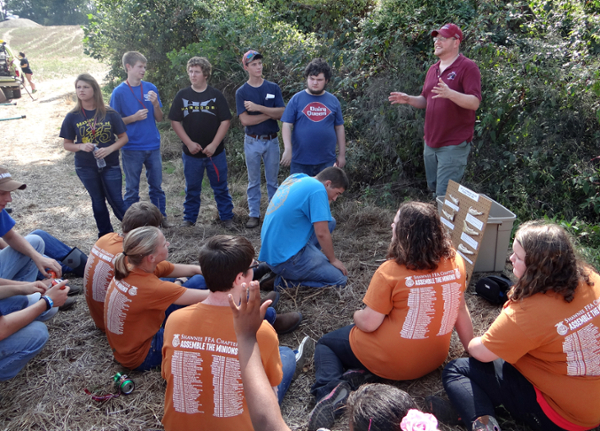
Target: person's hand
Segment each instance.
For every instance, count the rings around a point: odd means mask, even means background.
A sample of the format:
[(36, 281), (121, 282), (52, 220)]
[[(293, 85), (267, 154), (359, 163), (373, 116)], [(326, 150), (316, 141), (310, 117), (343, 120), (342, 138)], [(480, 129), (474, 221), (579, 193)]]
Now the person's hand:
[(335, 260), (330, 262), (333, 266), (337, 268), (342, 272), (344, 276), (348, 276), (348, 272), (346, 268), (342, 262), (338, 259), (336, 258)]
[(244, 101), (244, 106), (247, 112), (256, 112), (260, 110), (257, 108), (257, 104), (254, 103), (250, 101)]
[(281, 158), (280, 165), (283, 166), (290, 166), (291, 162), (292, 155), (290, 151), (285, 150)]
[(98, 159), (103, 159), (111, 153), (111, 152), (108, 147), (104, 147), (102, 148), (98, 148), (98, 149), (94, 154), (95, 158)]
[(342, 169), (346, 165), (346, 161), (345, 156), (339, 155), (337, 156), (337, 160), (334, 165), (334, 166), (339, 168)]
[(51, 274), (48, 274), (47, 269), (51, 270), (55, 272), (59, 279), (62, 275), (62, 269), (60, 265), (56, 260), (49, 258), (45, 256), (41, 256), (41, 258), (37, 259), (35, 262), (38, 269), (42, 274), (45, 278), (51, 278)]
[(436, 94), (435, 95), (431, 97), (434, 99), (439, 98), (450, 98), (451, 94), (454, 91), (440, 78), (439, 77), (439, 81), (436, 86), (432, 88), (431, 92)]
[(409, 102), (409, 95), (406, 94), (401, 92), (391, 92), (389, 97), (388, 98), (392, 105), (395, 104), (408, 104)]
[(187, 145), (188, 149), (189, 150), (191, 154), (197, 154), (197, 153), (202, 151), (202, 148), (198, 143), (194, 142), (193, 142), (189, 145)]
[(20, 285), (19, 286), (22, 295), (29, 295), (34, 293), (38, 293), (38, 292), (44, 295), (48, 288), (42, 281), (37, 281), (33, 282)]
[(132, 116), (133, 122), (144, 120), (147, 118), (148, 110), (149, 109), (140, 109)]
[(202, 151), (207, 157), (212, 157), (215, 151), (218, 146), (218, 143), (214, 143), (214, 142), (205, 147)]
[(157, 93), (151, 90), (147, 93), (148, 101), (150, 101), (154, 105), (158, 103), (158, 97)]
[(67, 298), (70, 288), (67, 284), (69, 280), (64, 280), (48, 289), (45, 294), (47, 296), (53, 301), (55, 307), (62, 306), (65, 302)]
[(93, 152), (95, 147), (96, 146), (92, 143), (81, 143), (83, 144), (78, 144), (79, 146), (80, 151), (89, 152)]
[(239, 307), (235, 302), (231, 294), (228, 295), (229, 304), (233, 314), (234, 328), (238, 342), (243, 339), (254, 338), (264, 319), (266, 312), (272, 301), (268, 300), (261, 305), (259, 281), (252, 281), (249, 288), (246, 288), (246, 283), (243, 284), (244, 290), (241, 296), (241, 302)]

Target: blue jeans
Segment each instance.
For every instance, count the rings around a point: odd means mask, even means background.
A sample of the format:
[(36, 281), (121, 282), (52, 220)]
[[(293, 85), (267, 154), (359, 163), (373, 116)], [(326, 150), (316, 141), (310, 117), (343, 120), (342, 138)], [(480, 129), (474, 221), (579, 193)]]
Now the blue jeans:
[[(7, 247), (0, 251), (0, 278), (17, 281), (32, 282), (36, 280), (38, 269), (33, 260), (10, 247)], [(43, 239), (39, 236), (30, 234), (25, 238), (38, 253), (43, 254), (45, 247)], [(36, 320), (41, 321), (46, 321), (55, 315), (58, 311), (58, 307), (55, 307), (42, 313)], [(41, 293), (36, 293), (25, 296), (28, 300), (28, 304), (24, 308), (37, 302), (41, 297)]]
[(232, 198), (229, 192), (227, 180), (227, 164), (225, 150), (218, 155), (211, 158), (196, 158), (182, 153), (186, 186), (185, 190), (186, 194), (184, 205), (184, 220), (195, 223), (198, 217), (201, 201), (201, 197), (202, 183), (205, 169), (214, 194), (220, 219), (224, 221), (233, 218), (233, 205)]
[[(315, 233), (313, 234), (306, 246), (288, 260), (275, 266), (268, 265), (276, 275), (274, 285), (279, 288), (290, 287), (300, 285), (311, 287), (321, 287), (335, 285), (343, 287), (347, 284), (347, 277), (337, 268), (333, 266), (322, 252)], [(330, 232), (333, 232), (337, 222), (333, 219), (328, 223)]]
[(149, 351), (143, 363), (134, 370), (138, 371), (147, 371), (157, 367), (161, 365), (162, 361), (162, 350), (164, 334), (164, 326), (159, 329), (159, 330), (152, 339), (151, 344)]
[[(71, 268), (62, 263), (62, 261), (73, 249), (45, 231), (37, 229), (30, 233), (30, 235), (37, 235), (43, 239), (45, 246), (44, 255), (56, 260), (60, 263), (62, 270), (63, 275), (68, 272), (74, 272), (75, 268)], [(82, 252), (81, 261), (81, 266), (84, 268), (88, 258)], [(38, 270), (37, 279), (40, 280), (46, 279)]]
[(162, 162), (160, 149), (149, 151), (123, 150), (122, 148), (121, 153), (122, 162), (125, 175), (126, 189), (124, 200), (126, 210), (134, 203), (139, 202), (139, 186), (142, 167), (146, 166), (146, 177), (149, 187), (149, 194), (150, 200), (160, 211), (163, 216), (166, 217), (166, 201), (165, 194), (161, 187), (162, 185)]
[(467, 428), (471, 428), (472, 421), (479, 417), (486, 415), (495, 416), (495, 407), (503, 405), (517, 421), (526, 422), (534, 431), (557, 431), (562, 429), (553, 423), (545, 414), (537, 402), (534, 387), (518, 370), (508, 363), (500, 359), (487, 363), (483, 363), (473, 358), (461, 358), (452, 361), (445, 367), (442, 376), (443, 383), (450, 400), (460, 415)]
[[(32, 282), (36, 280), (38, 269), (35, 263), (29, 257), (24, 255), (10, 247), (7, 247), (0, 251), (0, 278), (17, 281), (21, 281)], [(43, 254), (45, 249), (45, 245), (43, 239), (36, 235), (28, 235), (25, 238), (38, 253)]]
[(366, 370), (365, 366), (357, 359), (351, 348), (349, 340), (349, 334), (354, 325), (349, 325), (324, 335), (318, 342), (315, 348), (314, 360), (315, 372), (315, 382), (311, 388), (311, 392), (316, 398), (317, 402), (327, 395), (342, 381), (341, 378), (344, 372), (349, 369), (362, 369)]
[(279, 405), (281, 406), (284, 397), (287, 392), (292, 381), (296, 366), (295, 355), (298, 351), (293, 351), (288, 347), (284, 346), (280, 346), (279, 351), (282, 364), (283, 377), (281, 383), (277, 387), (277, 394)]
[[(39, 353), (49, 338), (48, 331), (46, 325), (38, 321), (34, 321), (7, 337), (0, 341), (0, 381), (4, 381), (15, 377), (18, 373), (27, 363), (32, 358)], [(28, 306), (28, 300), (26, 296), (18, 295), (0, 300), (0, 313), (5, 316), (13, 312), (20, 311)]]
[(436, 193), (436, 196), (445, 196), (449, 180), (460, 182), (463, 177), (471, 147), (471, 143), (465, 142), (458, 145), (435, 148), (431, 148), (425, 143), (423, 152), (428, 188), (432, 191)]
[(292, 161), (290, 167), (290, 175), (298, 173), (304, 173), (310, 176), (315, 176), (319, 173), (326, 168), (334, 165), (337, 159), (333, 159), (332, 161), (320, 164), (313, 165), (303, 164), (297, 163)]
[(248, 182), (247, 195), (249, 210), (249, 216), (259, 218), (260, 214), (261, 188), (260, 190), (261, 181), (260, 177), (261, 171), (261, 159), (264, 163), (265, 175), (269, 200), (269, 202), (277, 190), (278, 186), (279, 159), (280, 151), (278, 138), (267, 140), (260, 139), (245, 135), (244, 148), (248, 173)]
[(80, 167), (75, 168), (77, 174), (89, 194), (92, 201), (92, 209), (99, 233), (98, 237), (114, 231), (110, 221), (110, 215), (106, 203), (107, 200), (113, 210), (114, 215), (118, 220), (122, 220), (126, 209), (122, 197), (122, 174), (119, 166), (108, 166), (100, 170), (96, 168)]

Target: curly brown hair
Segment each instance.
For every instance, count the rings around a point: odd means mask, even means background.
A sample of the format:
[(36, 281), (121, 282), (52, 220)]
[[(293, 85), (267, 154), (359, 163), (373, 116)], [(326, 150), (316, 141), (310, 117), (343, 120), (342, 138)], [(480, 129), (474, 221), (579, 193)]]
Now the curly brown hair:
[(589, 285), (593, 285), (589, 277), (590, 267), (578, 257), (571, 236), (560, 226), (542, 221), (532, 221), (523, 224), (515, 234), (515, 241), (519, 243), (525, 252), (525, 271), (521, 277), (508, 293), (508, 298), (513, 301), (521, 300), (539, 293), (553, 291), (563, 296), (567, 304), (573, 300), (575, 291), (582, 280)]
[(405, 265), (408, 270), (436, 270), (442, 258), (455, 258), (455, 253), (451, 241), (441, 221), (434, 205), (420, 202), (404, 202), (399, 209), (399, 220), (395, 227), (395, 236), (392, 240), (388, 249), (388, 259), (392, 259), (400, 265)]

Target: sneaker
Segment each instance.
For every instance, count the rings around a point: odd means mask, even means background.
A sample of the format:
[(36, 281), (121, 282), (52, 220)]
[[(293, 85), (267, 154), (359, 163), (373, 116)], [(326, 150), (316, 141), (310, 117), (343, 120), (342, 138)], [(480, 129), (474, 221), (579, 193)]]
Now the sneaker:
[(234, 228), (233, 219), (229, 219), (227, 220), (223, 220), (222, 223), (225, 229), (229, 230), (233, 230)]
[(472, 427), (472, 431), (501, 431), (501, 430), (497, 421), (493, 416), (486, 415), (478, 418), (473, 422)]
[(342, 375), (341, 379), (349, 383), (353, 391), (358, 389), (362, 384), (370, 383), (376, 380), (376, 376), (368, 371), (361, 369), (349, 369)]
[(343, 381), (334, 388), (328, 395), (318, 402), (310, 414), (308, 426), (308, 431), (314, 431), (320, 428), (331, 428), (335, 421), (336, 417), (341, 415), (345, 409), (347, 400), (351, 392), (351, 388), (348, 382)]
[(61, 306), (59, 306), (59, 311), (64, 311), (68, 310), (72, 308), (76, 302), (76, 299), (72, 297), (68, 297), (64, 304)]
[(184, 220), (184, 221), (180, 223), (179, 227), (190, 227), (195, 226), (195, 223), (192, 222), (187, 220)]
[(255, 217), (250, 217), (248, 221), (245, 226), (247, 227), (245, 228), (255, 228), (259, 226), (259, 218)]
[(161, 220), (160, 227), (161, 227), (165, 229), (171, 228), (173, 226), (168, 222), (167, 217), (163, 217), (162, 222)]
[(286, 334), (294, 331), (301, 324), (303, 317), (301, 313), (297, 312), (290, 312), (288, 313), (278, 314), (274, 323), (273, 327), (279, 335)]
[(261, 303), (261, 304), (270, 299), (272, 302), (270, 306), (271, 307), (275, 309), (277, 305), (280, 298), (280, 293), (278, 292), (272, 291), (262, 298)]
[(460, 417), (458, 413), (454, 408), (450, 401), (440, 397), (436, 396), (429, 396), (425, 398), (425, 402), (427, 410), (437, 418), (439, 422), (443, 423), (447, 425), (454, 426), (459, 425), (461, 421)]
[(32, 95), (33, 94), (37, 92), (37, 89), (33, 89), (32, 91)]
[(302, 341), (299, 346), (295, 355), (296, 365), (294, 374), (293, 379), (296, 379), (298, 375), (302, 372), (305, 364), (307, 360), (312, 358), (314, 353), (315, 345), (315, 341), (307, 335)]
[(70, 289), (68, 293), (68, 296), (72, 296), (79, 295), (83, 290), (82, 286), (70, 286), (69, 285)]

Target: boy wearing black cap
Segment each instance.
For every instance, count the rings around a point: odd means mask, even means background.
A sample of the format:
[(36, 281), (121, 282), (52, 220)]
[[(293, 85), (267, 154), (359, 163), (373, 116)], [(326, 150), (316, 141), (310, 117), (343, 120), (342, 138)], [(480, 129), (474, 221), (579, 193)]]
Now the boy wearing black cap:
[(264, 162), (269, 202), (278, 188), (279, 157), (280, 153), (279, 143), (277, 135), (279, 128), (277, 121), (282, 117), (285, 107), (280, 89), (278, 85), (262, 78), (263, 66), (262, 62), (263, 56), (255, 50), (250, 50), (243, 55), (242, 60), (243, 67), (248, 73), (249, 79), (236, 92), (236, 107), (240, 121), (245, 128), (245, 134), (244, 147), (248, 172), (248, 184), (247, 195), (249, 210), (249, 219), (246, 225), (247, 229), (259, 226), (261, 193), (260, 186), (261, 158)]

